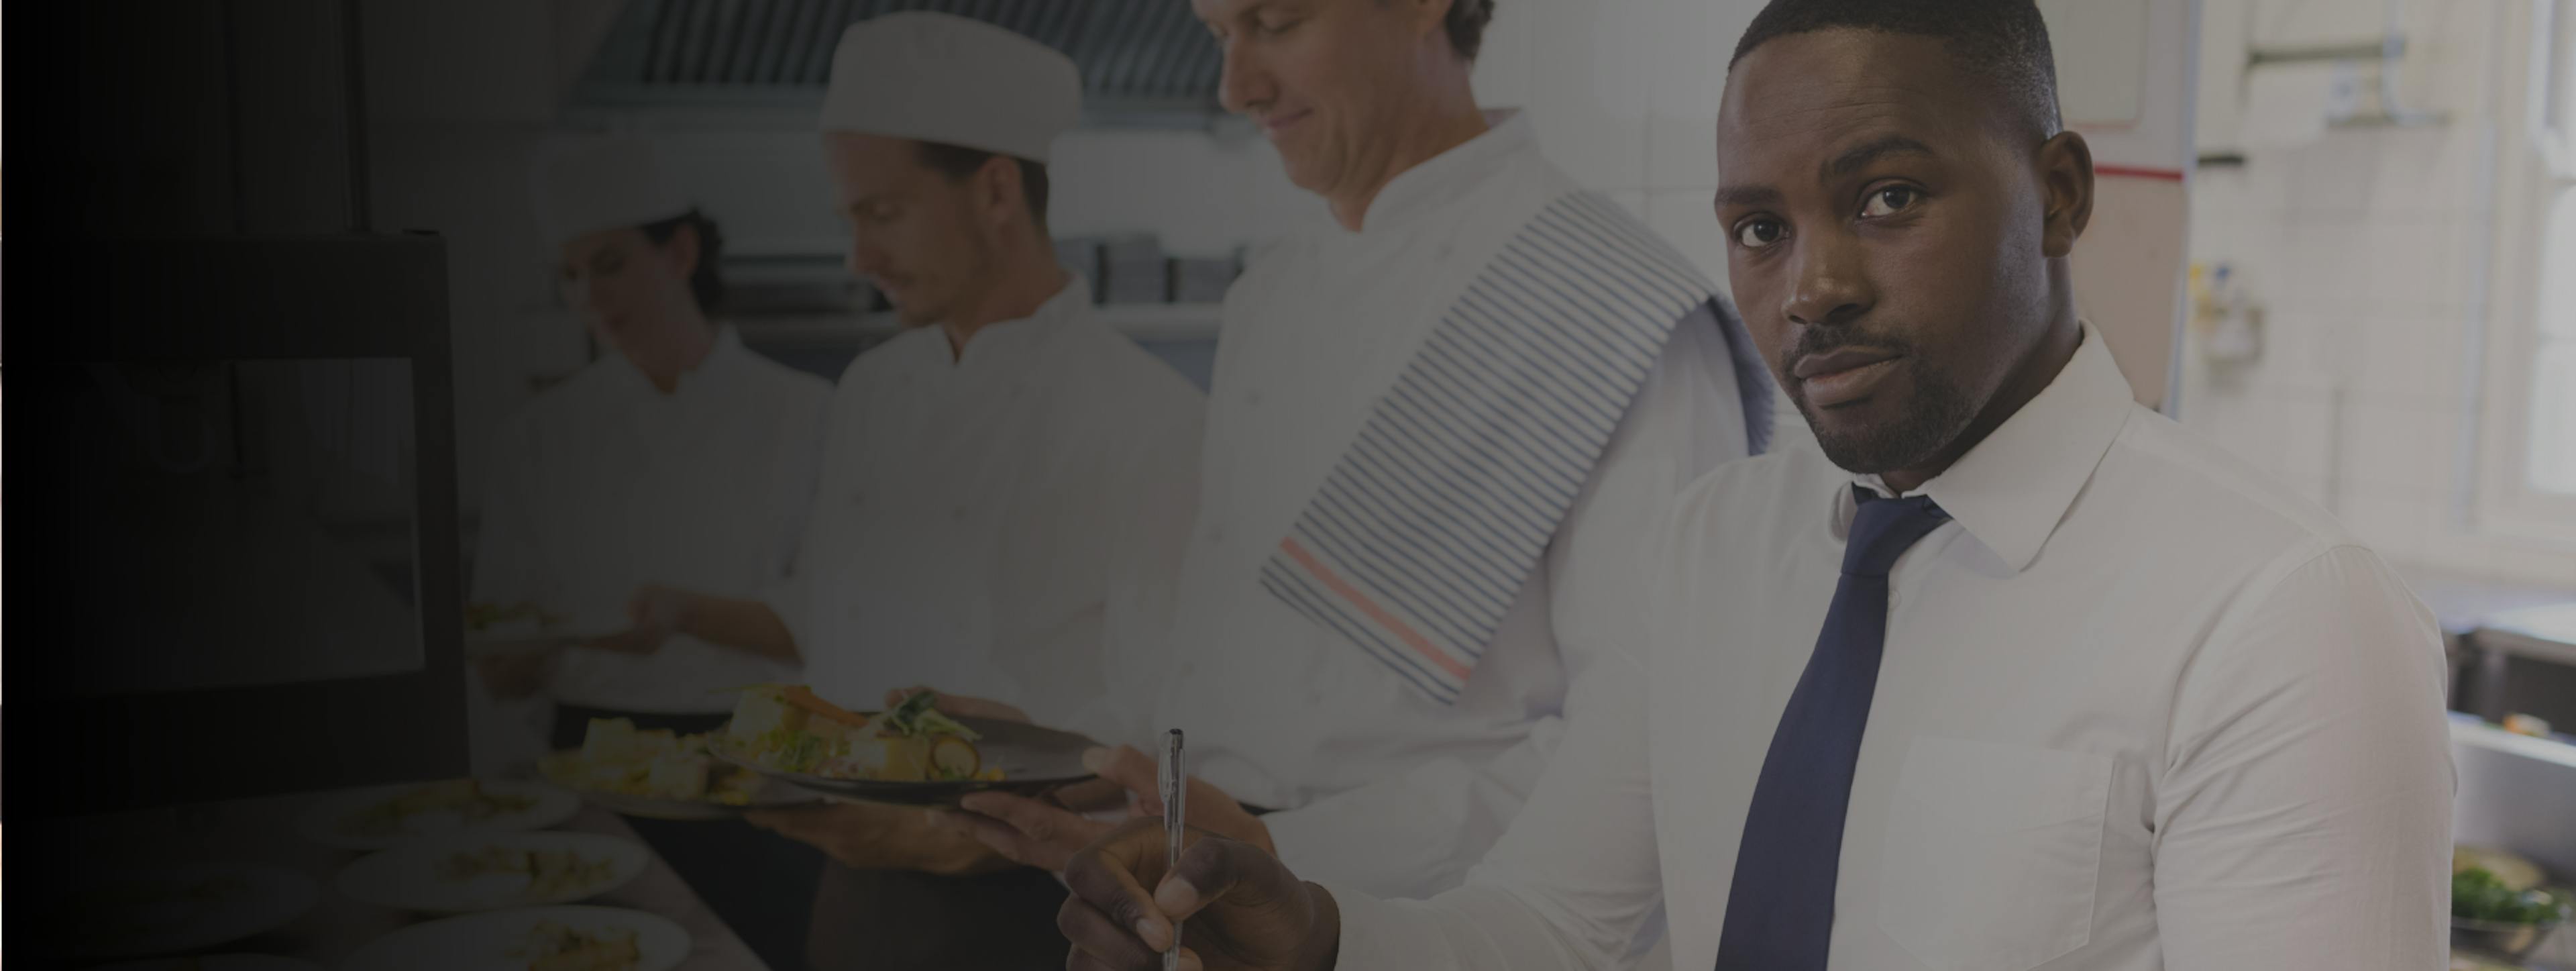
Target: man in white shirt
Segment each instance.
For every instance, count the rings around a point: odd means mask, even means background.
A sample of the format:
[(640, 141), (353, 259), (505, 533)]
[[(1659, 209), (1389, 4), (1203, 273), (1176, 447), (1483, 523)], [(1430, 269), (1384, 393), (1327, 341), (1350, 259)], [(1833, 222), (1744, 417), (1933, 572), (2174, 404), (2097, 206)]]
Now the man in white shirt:
[[(1132, 616), (1152, 616), (1131, 576), (1170, 577), (1187, 534), (1204, 398), (1181, 374), (1093, 316), (1088, 286), (1058, 264), (1045, 222), (1049, 148), (1079, 118), (1080, 80), (1070, 58), (998, 26), (941, 13), (892, 13), (850, 26), (838, 46), (821, 118), (828, 174), (852, 233), (851, 267), (887, 294), (908, 329), (854, 361), (834, 392), (819, 489), (793, 579), (758, 597), (647, 589), (641, 612), (684, 632), (761, 655), (799, 659), (815, 692), (854, 709), (872, 709), (890, 691), (925, 684), (1018, 709), (952, 713), (1012, 715), (1083, 728), (1111, 705), (1104, 644)], [(821, 848), (836, 861), (815, 900), (809, 963), (816, 968), (1021, 966), (1062, 953), (1048, 920), (1064, 892), (1048, 875), (1017, 869), (915, 807), (840, 802), (828, 808), (751, 813), (750, 821)], [(1004, 932), (967, 916), (1022, 915)]]
[(1649, 567), (1661, 587), (1640, 654), (1578, 687), (1567, 740), (1511, 831), (1463, 888), (1424, 902), (1386, 902), (1328, 880), (1308, 885), (1254, 846), (1201, 838), (1166, 880), (1157, 831), (1143, 825), (1086, 850), (1066, 874), (1078, 895), (1062, 916), (1083, 968), (1149, 967), (1182, 917), (1187, 968), (1603, 968), (1659, 900), (1669, 917), (1675, 967), (1796, 971), (1876, 969), (2411, 969), (2440, 966), (2445, 952), (2450, 788), (2441, 653), (2430, 617), (2381, 562), (2317, 509), (2134, 401), (2099, 336), (2075, 317), (2067, 258), (2090, 214), (2093, 169), (2081, 137), (2059, 130), (2045, 30), (2030, 0), (1923, 5), (1902, 0), (1774, 0), (1739, 44), (1718, 123), (1718, 215), (1729, 235), (1731, 280), (1767, 357), (1816, 433), (1817, 444), (1724, 467), (1686, 492)]
[[(1478, 110), (1468, 76), (1491, 2), (1200, 0), (1195, 9), (1224, 50), (1224, 104), (1262, 125), (1294, 183), (1325, 200), (1329, 212), (1261, 256), (1227, 295), (1202, 467), (1198, 524), (1179, 583), (1168, 658), (1158, 701), (1117, 742), (1180, 726), (1189, 734), (1192, 822), (1269, 846), (1299, 867), (1389, 895), (1426, 895), (1456, 884), (1514, 816), (1562, 733), (1561, 709), (1606, 647), (1635, 641), (1641, 583), (1633, 550), (1654, 532), (1651, 516), (1700, 473), (1764, 445), (1771, 393), (1749, 339), (1707, 280), (1622, 208), (1580, 188), (1540, 153), (1526, 116)], [(1108, 825), (1000, 794), (969, 798), (986, 837), (1024, 861), (1054, 867)], [(1110, 772), (1151, 793), (1152, 773), (1133, 752)], [(1275, 810), (1255, 818), (1226, 795)]]

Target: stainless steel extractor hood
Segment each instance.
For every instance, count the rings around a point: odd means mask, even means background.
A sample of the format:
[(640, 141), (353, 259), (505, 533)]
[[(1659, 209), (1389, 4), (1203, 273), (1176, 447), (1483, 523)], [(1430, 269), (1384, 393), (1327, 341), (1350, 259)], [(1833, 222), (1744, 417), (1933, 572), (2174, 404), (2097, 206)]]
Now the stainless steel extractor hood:
[(1207, 127), (1222, 118), (1215, 95), (1222, 54), (1183, 0), (626, 0), (604, 27), (591, 59), (570, 92), (567, 113), (756, 116), (772, 113), (802, 122), (819, 104), (836, 41), (846, 25), (891, 11), (931, 10), (971, 17), (1012, 29), (1068, 53), (1078, 63), (1085, 81), (1085, 126)]

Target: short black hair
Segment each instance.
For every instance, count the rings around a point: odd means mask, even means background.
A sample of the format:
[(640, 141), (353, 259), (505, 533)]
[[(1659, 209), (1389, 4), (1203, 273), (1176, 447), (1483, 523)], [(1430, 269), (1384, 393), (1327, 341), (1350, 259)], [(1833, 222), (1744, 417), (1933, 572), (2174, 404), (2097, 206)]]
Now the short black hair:
[[(919, 157), (923, 163), (953, 180), (962, 179), (973, 174), (998, 153), (940, 142), (918, 141)], [(1046, 228), (1049, 191), (1047, 168), (1043, 163), (1015, 156), (1010, 159), (1018, 165), (1025, 200), (1036, 225), (1042, 230)]]
[(1444, 18), (1444, 28), (1453, 49), (1461, 59), (1473, 62), (1480, 52), (1482, 37), (1494, 14), (1495, 0), (1453, 0)]
[(1729, 63), (1729, 69), (1761, 45), (1779, 37), (1836, 28), (1846, 28), (1939, 40), (1965, 70), (1991, 84), (1996, 93), (2011, 101), (2043, 139), (2061, 131), (2051, 46), (2044, 19), (2033, 0), (1771, 0), (1749, 24)]
[(692, 293), (702, 311), (712, 311), (722, 305), (726, 292), (726, 285), (719, 270), (723, 239), (716, 222), (693, 209), (680, 216), (645, 224), (640, 228), (648, 240), (656, 246), (667, 244), (682, 226), (690, 226), (694, 230), (698, 243), (697, 259), (689, 281)]

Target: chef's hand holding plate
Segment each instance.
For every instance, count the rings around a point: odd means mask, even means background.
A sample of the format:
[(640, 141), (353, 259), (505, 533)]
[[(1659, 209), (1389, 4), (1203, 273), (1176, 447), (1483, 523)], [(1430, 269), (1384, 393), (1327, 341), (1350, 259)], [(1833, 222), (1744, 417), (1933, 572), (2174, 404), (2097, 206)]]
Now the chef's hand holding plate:
[(648, 584), (637, 589), (627, 604), (628, 629), (592, 640), (583, 646), (595, 649), (628, 654), (651, 654), (657, 651), (670, 636), (684, 629), (695, 597), (690, 591), (658, 585)]
[[(972, 793), (960, 802), (965, 812), (944, 818), (966, 828), (991, 849), (1019, 863), (1055, 871), (1063, 870), (1077, 851), (1114, 829), (1116, 824), (1083, 815), (1114, 806), (1116, 800), (1125, 799), (1132, 813), (1158, 819), (1161, 812), (1155, 760), (1131, 746), (1115, 747), (1085, 751), (1082, 764), (1101, 779), (1058, 792), (1049, 801), (1000, 792)], [(1192, 776), (1186, 800), (1188, 826), (1250, 844), (1269, 854), (1276, 849), (1266, 825), (1220, 788)]]
[(1008, 869), (1013, 863), (957, 828), (934, 820), (929, 808), (851, 801), (837, 801), (817, 807), (751, 811), (744, 814), (745, 821), (815, 847), (852, 869), (907, 870), (955, 877)]
[(1074, 855), (1064, 874), (1072, 894), (1061, 908), (1057, 925), (1073, 945), (1066, 967), (1086, 971), (1157, 971), (1163, 951), (1173, 946), (1173, 920), (1186, 920), (1179, 966), (1207, 971), (1323, 971), (1334, 966), (1340, 931), (1338, 908), (1328, 892), (1297, 877), (1271, 853), (1253, 844), (1190, 829), (1177, 866), (1166, 867), (1166, 835), (1159, 819), (1135, 818)]

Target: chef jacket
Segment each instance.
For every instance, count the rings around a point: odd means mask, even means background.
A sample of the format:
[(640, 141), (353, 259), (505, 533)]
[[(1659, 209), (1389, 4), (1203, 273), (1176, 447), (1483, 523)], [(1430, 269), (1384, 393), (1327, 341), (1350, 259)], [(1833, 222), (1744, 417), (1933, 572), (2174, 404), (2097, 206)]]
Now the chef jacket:
[[(781, 581), (792, 563), (812, 498), (828, 384), (747, 350), (734, 328), (721, 328), (709, 356), (665, 394), (623, 357), (597, 360), (502, 423), (493, 440), (470, 599), (493, 604), (532, 602), (571, 619), (576, 630), (614, 631), (626, 627), (628, 602), (640, 586), (651, 583), (732, 596), (751, 596)], [(794, 677), (794, 667), (676, 635), (651, 654), (633, 655), (586, 649), (568, 651), (546, 687), (553, 699), (594, 707), (653, 713), (722, 712), (734, 701), (715, 689)]]
[(1538, 152), (1526, 116), (1495, 112), (1488, 131), (1395, 177), (1373, 200), (1357, 233), (1322, 220), (1263, 252), (1227, 295), (1211, 397), (1197, 524), (1174, 601), (1168, 667), (1152, 727), (1186, 730), (1192, 770), (1241, 800), (1280, 810), (1264, 818), (1284, 860), (1307, 876), (1332, 876), (1384, 894), (1425, 895), (1454, 884), (1510, 822), (1560, 734), (1564, 694), (1603, 645), (1634, 642), (1642, 606), (1635, 552), (1654, 532), (1653, 512), (1711, 466), (1745, 455), (1754, 443), (1723, 303), (1713, 302), (1676, 325), (1634, 396), (1454, 700), (1431, 697), (1338, 632), (1293, 609), (1262, 582), (1264, 565), (1454, 299), (1497, 258), (1491, 240), (1511, 237), (1529, 214), (1577, 188)]
[(863, 355), (849, 367), (832, 398), (829, 439), (808, 532), (794, 579), (769, 593), (770, 602), (795, 633), (810, 682), (826, 697), (863, 710), (874, 709), (887, 689), (919, 685), (1019, 705), (1043, 724), (1114, 737), (1099, 721), (1139, 709), (1142, 701), (1115, 702), (1109, 685), (1139, 682), (1112, 672), (1133, 652), (1103, 652), (1103, 641), (1158, 629), (1190, 518), (1205, 398), (1185, 377), (1094, 316), (1086, 283), (1075, 277), (1027, 318), (987, 324), (954, 352), (942, 327), (913, 328)]

